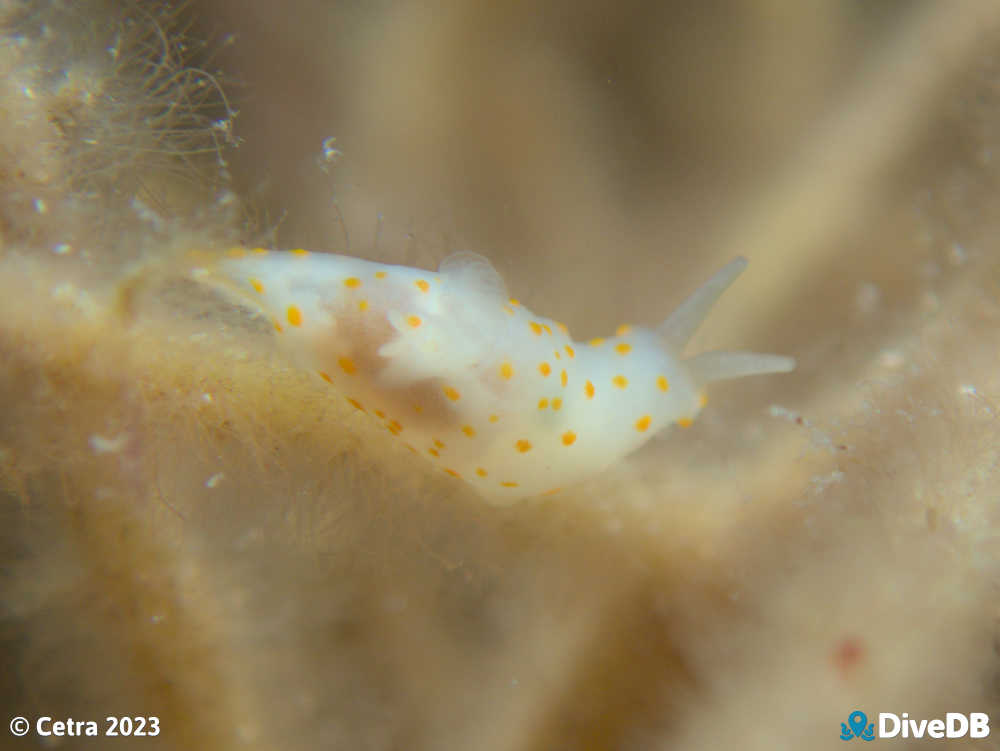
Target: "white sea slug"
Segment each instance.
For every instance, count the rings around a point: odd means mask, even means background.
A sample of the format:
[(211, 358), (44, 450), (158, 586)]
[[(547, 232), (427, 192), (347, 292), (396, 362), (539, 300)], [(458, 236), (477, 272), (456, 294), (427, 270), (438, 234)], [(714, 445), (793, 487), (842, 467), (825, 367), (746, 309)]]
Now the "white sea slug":
[(452, 255), (434, 272), (331, 254), (235, 249), (210, 272), (265, 313), (299, 364), (324, 380), (335, 394), (379, 421), (409, 449), (429, 459), (444, 472), (470, 484), (492, 503), (508, 503), (523, 497), (556, 492), (608, 467), (672, 424), (688, 426), (706, 402), (703, 387), (711, 381), (793, 370), (793, 358), (742, 352), (707, 352), (682, 361), (680, 352), (717, 299), (747, 265), (743, 258), (735, 259), (719, 271), (656, 329), (622, 325), (614, 336), (582, 343), (573, 340), (564, 324), (536, 315), (507, 294), (502, 279), (486, 259), (469, 251)]

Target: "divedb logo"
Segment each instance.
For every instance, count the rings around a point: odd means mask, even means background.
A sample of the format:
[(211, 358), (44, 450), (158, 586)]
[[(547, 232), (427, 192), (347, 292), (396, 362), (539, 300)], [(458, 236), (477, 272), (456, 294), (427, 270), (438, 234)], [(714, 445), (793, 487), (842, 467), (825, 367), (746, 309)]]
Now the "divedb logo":
[(934, 739), (971, 737), (975, 739), (989, 737), (989, 714), (974, 712), (966, 714), (962, 713), (948, 712), (944, 719), (911, 719), (908, 714), (878, 713), (877, 732), (875, 723), (869, 723), (867, 715), (858, 709), (849, 714), (847, 723), (841, 723), (841, 740), (848, 741), (858, 738), (864, 741), (871, 741), (877, 738), (930, 738)]

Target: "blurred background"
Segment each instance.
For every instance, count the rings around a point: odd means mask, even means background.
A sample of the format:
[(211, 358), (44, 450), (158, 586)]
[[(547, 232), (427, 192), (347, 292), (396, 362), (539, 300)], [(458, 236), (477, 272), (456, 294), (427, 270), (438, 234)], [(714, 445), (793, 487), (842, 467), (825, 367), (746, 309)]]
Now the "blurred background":
[[(578, 749), (841, 748), (841, 725), (855, 709), (925, 718), (997, 710), (998, 369), (1000, 9), (994, 2), (491, 2), (197, 0), (186, 3), (8, 1), (0, 10), (0, 698), (9, 715), (101, 720), (108, 715), (159, 716), (158, 737), (114, 740), (122, 748)], [(281, 354), (251, 314), (192, 282), (184, 257), (238, 245), (324, 250), (428, 268), (460, 248), (488, 255), (519, 300), (589, 339), (625, 322), (656, 324), (726, 260), (745, 254), (750, 268), (720, 303), (689, 351), (720, 347), (790, 354), (800, 363), (793, 374), (718, 384), (694, 427), (665, 435), (587, 485), (555, 497), (496, 509), (401, 450), (377, 425), (335, 403)], [(12, 748), (99, 746), (109, 741), (8, 736)], [(953, 747), (998, 748), (990, 739), (948, 741)]]

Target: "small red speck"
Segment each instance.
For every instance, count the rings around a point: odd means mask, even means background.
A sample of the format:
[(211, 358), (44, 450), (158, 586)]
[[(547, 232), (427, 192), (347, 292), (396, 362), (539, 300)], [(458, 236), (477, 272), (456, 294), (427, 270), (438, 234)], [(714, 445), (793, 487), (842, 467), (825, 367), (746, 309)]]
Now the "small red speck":
[(804, 420), (801, 416), (797, 416), (795, 420), (796, 424), (801, 426), (804, 425)]
[(859, 638), (851, 636), (841, 639), (834, 649), (832, 655), (832, 662), (842, 677), (846, 678), (865, 658), (866, 652), (863, 642)]

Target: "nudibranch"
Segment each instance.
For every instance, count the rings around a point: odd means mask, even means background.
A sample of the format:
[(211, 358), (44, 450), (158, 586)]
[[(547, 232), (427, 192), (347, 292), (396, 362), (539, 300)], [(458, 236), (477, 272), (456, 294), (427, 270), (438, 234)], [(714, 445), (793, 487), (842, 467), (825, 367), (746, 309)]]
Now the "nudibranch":
[(577, 343), (562, 323), (537, 315), (507, 293), (502, 279), (485, 257), (465, 251), (446, 258), (436, 272), (324, 253), (235, 249), (200, 276), (216, 279), (265, 314), (299, 366), (314, 372), (337, 396), (378, 421), (412, 451), (434, 463), (440, 470), (473, 486), (486, 500), (503, 504), (525, 497), (557, 492), (607, 468), (671, 425), (688, 426), (706, 402), (704, 386), (712, 381), (793, 370), (795, 363), (790, 357), (743, 352), (708, 352), (683, 360), (681, 351), (720, 295), (747, 266), (739, 257), (720, 270), (656, 329), (622, 325), (613, 336)]

